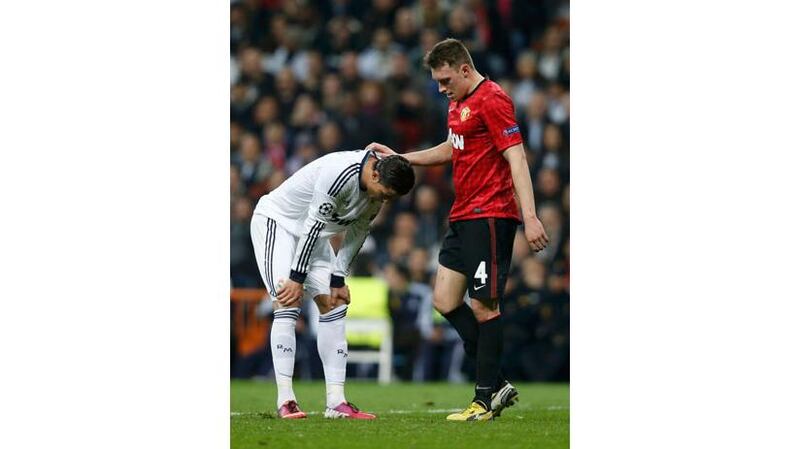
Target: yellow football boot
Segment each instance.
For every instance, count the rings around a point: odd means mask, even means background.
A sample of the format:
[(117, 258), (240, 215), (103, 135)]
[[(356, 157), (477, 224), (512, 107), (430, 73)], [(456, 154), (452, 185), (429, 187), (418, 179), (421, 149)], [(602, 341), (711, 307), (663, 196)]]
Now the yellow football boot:
[(479, 402), (473, 401), (464, 411), (448, 415), (446, 419), (449, 421), (485, 421), (493, 419), (493, 414), (491, 410), (486, 408)]

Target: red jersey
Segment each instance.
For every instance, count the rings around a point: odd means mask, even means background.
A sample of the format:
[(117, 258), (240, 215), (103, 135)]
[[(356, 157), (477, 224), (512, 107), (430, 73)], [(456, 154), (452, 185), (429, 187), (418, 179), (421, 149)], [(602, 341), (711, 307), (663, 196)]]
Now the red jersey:
[(514, 194), (510, 165), (501, 153), (510, 147), (522, 143), (520, 128), (516, 122), (512, 100), (495, 82), (484, 78), (473, 92), (460, 101), (450, 102), (448, 117), (448, 138), (453, 146), (452, 157), (455, 198), (448, 220), (455, 221), (489, 217), (521, 220)]

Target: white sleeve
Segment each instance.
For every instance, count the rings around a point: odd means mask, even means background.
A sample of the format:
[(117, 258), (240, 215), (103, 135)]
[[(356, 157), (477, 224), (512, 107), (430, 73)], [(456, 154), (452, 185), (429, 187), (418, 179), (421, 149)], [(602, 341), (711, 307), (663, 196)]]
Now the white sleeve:
[(337, 254), (332, 273), (331, 282), (331, 287), (340, 287), (344, 286), (344, 278), (350, 274), (350, 268), (369, 233), (370, 223), (375, 215), (361, 217), (347, 229), (343, 243)]
[(303, 284), (307, 275), (311, 260), (311, 255), (320, 238), (321, 233), (326, 225), (331, 219), (339, 204), (336, 197), (341, 195), (345, 182), (355, 173), (348, 167), (345, 171), (326, 168), (322, 169), (315, 183), (314, 192), (297, 246), (292, 261), (290, 273), (290, 279)]

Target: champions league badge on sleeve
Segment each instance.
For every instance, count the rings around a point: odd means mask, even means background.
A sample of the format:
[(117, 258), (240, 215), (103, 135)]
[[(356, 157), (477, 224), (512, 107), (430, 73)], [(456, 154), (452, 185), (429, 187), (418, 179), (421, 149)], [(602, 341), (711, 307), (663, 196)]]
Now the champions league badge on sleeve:
[(326, 217), (330, 216), (333, 211), (334, 207), (332, 203), (325, 203), (321, 204), (318, 210), (320, 215)]
[(515, 124), (515, 125), (505, 129), (503, 132), (504, 136), (506, 136), (507, 137), (520, 132), (520, 130), (519, 126)]

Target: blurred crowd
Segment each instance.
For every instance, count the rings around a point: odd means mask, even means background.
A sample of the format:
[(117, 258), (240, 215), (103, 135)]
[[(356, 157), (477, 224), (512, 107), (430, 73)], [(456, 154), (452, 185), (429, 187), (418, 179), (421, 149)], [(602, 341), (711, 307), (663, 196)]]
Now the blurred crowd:
[[(452, 37), (462, 40), (470, 50), (478, 72), (499, 83), (513, 99), (530, 164), (538, 214), (551, 240), (548, 249), (535, 254), (528, 248), (520, 226), (514, 246), (511, 272), (501, 306), (505, 322), (504, 367), (508, 379), (545, 381), (569, 379), (569, 1), (557, 0), (317, 0), (243, 0), (230, 3), (231, 92), (230, 101), (231, 286), (263, 288), (250, 241), (249, 224), (255, 202), (304, 165), (329, 152), (361, 149), (373, 141), (387, 144), (400, 153), (424, 149), (443, 142), (447, 136), (447, 102), (422, 64), (422, 57), (441, 39)], [(417, 184), (411, 193), (386, 206), (374, 222), (372, 232), (355, 263), (354, 275), (383, 277), (390, 286), (388, 304), (395, 331), (394, 374), (404, 380), (465, 380), (475, 371), (464, 358), (456, 333), (429, 305), (439, 245), (446, 229), (448, 212), (453, 198), (451, 167), (417, 168)], [(244, 347), (232, 332), (232, 375), (240, 378), (269, 372), (268, 348)], [(298, 342), (306, 341), (309, 354), (315, 352), (313, 327), (298, 322)], [(300, 377), (322, 377), (310, 354), (306, 361), (299, 353)]]

